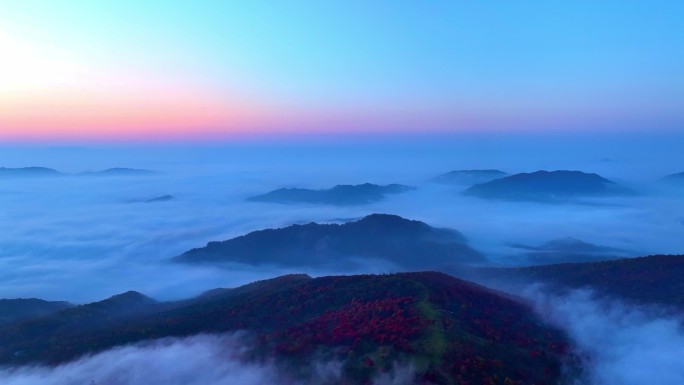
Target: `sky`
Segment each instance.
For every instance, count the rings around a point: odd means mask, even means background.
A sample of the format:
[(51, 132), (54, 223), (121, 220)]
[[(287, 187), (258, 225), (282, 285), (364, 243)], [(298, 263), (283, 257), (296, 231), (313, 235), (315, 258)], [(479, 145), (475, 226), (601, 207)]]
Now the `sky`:
[(677, 131), (684, 122), (684, 26), (681, 22), (684, 4), (679, 0), (543, 2), (539, 1), (435, 2), (301, 1), (162, 1), (0, 0), (0, 142), (154, 141), (211, 141), (222, 139), (326, 135), (590, 131), (621, 132)]

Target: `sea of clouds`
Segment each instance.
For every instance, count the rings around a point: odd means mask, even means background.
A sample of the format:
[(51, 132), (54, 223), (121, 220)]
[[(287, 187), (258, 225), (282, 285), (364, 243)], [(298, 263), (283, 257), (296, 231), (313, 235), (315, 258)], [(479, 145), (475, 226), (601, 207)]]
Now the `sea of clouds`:
[[(632, 251), (636, 255), (684, 252), (684, 207), (681, 203), (682, 191), (658, 184), (658, 177), (678, 171), (684, 156), (669, 144), (652, 153), (637, 150), (651, 143), (646, 140), (617, 144), (607, 141), (569, 143), (566, 139), (519, 141), (506, 137), (496, 140), (396, 142), (293, 144), (249, 144), (220, 146), (43, 148), (1, 148), (0, 167), (46, 166), (70, 174), (113, 167), (143, 168), (159, 171), (158, 175), (135, 177), (68, 177), (0, 180), (0, 298), (35, 297), (84, 303), (134, 289), (161, 300), (185, 298), (216, 287), (231, 287), (283, 274), (304, 272), (314, 275), (394, 271), (393, 265), (371, 261), (350, 271), (322, 271), (304, 267), (295, 269), (272, 266), (233, 265), (220, 267), (171, 264), (168, 259), (211, 241), (228, 239), (259, 229), (313, 221), (327, 222), (379, 212), (394, 214), (461, 231), (473, 247), (483, 252), (493, 263), (506, 264), (511, 261), (511, 243), (538, 244), (569, 235), (596, 244)], [(582, 384), (680, 383), (684, 378), (681, 362), (684, 340), (679, 317), (578, 291), (565, 297), (549, 297), (533, 291), (524, 294), (549, 321), (566, 330), (590, 365)], [(243, 348), (230, 336), (198, 336), (185, 339), (171, 339), (118, 348), (54, 368), (36, 367), (0, 370), (0, 383), (12, 385), (55, 384), (148, 384), (151, 378), (158, 384), (268, 384), (283, 376), (276, 362), (246, 364), (235, 357)], [(549, 204), (482, 200), (459, 195), (468, 186), (446, 186), (429, 182), (432, 177), (451, 170), (496, 168), (512, 173), (540, 170), (569, 169), (595, 172), (640, 191), (640, 196), (596, 201), (591, 204)], [(327, 188), (337, 184), (367, 183), (404, 183), (418, 189), (377, 203), (351, 207), (270, 204), (246, 202), (247, 197), (283, 187)], [(333, 363), (321, 363), (310, 381), (323, 384), (340, 373)], [(411, 368), (399, 367), (377, 383), (401, 385), (411, 377)], [(174, 195), (172, 201), (148, 203), (143, 201), (163, 195)]]
[[(273, 143), (214, 146), (3, 148), (0, 152), (0, 167), (46, 166), (71, 175), (60, 178), (0, 179), (0, 298), (35, 297), (76, 302), (96, 300), (129, 290), (137, 290), (159, 299), (175, 299), (190, 296), (215, 287), (230, 287), (282, 274), (300, 272), (316, 275), (342, 273), (394, 271), (392, 264), (369, 262), (350, 271), (319, 271), (306, 267), (291, 269), (269, 266), (233, 265), (228, 268), (171, 264), (168, 259), (211, 241), (224, 240), (260, 229), (314, 221), (322, 222), (361, 217), (373, 213), (389, 213), (423, 221), (433, 226), (454, 228), (462, 232), (473, 246), (494, 263), (505, 264), (515, 261), (511, 243), (536, 244), (570, 236), (595, 244), (627, 250), (634, 255), (683, 252), (684, 248), (684, 207), (680, 204), (681, 190), (668, 190), (656, 182), (663, 174), (677, 171), (676, 160), (682, 154), (666, 153), (659, 156), (627, 152), (628, 146), (612, 147), (575, 143), (576, 150), (559, 150), (569, 145), (559, 138), (555, 152), (551, 142), (472, 139), (468, 141), (440, 141), (284, 144)], [(429, 182), (434, 176), (454, 169), (497, 168), (511, 173), (548, 169), (573, 169), (595, 172), (641, 191), (641, 196), (597, 201), (592, 204), (555, 204), (491, 201), (459, 195), (467, 186), (447, 186)], [(392, 196), (381, 202), (360, 206), (286, 205), (246, 202), (247, 197), (283, 187), (329, 188), (337, 184), (401, 183), (417, 187), (414, 191)], [(70, 174), (113, 167), (129, 167), (159, 171), (158, 175), (135, 177), (79, 177)], [(170, 202), (143, 202), (164, 195), (175, 196)], [(544, 145), (547, 150), (529, 150)]]

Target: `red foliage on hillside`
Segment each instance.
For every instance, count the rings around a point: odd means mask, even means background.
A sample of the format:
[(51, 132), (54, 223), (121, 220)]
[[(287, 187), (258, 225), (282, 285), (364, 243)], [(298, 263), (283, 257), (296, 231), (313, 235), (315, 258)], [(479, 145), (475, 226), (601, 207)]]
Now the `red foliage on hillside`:
[(366, 340), (383, 345), (389, 345), (400, 351), (411, 352), (411, 339), (422, 333), (430, 321), (422, 318), (412, 306), (414, 299), (407, 297), (398, 297), (366, 302), (355, 300), (338, 310), (327, 312), (310, 321), (275, 334), (284, 340), (277, 346), (277, 350), (282, 353), (299, 353), (310, 349), (318, 344), (331, 345), (341, 345), (345, 347), (344, 351), (350, 351), (356, 349), (361, 341)]

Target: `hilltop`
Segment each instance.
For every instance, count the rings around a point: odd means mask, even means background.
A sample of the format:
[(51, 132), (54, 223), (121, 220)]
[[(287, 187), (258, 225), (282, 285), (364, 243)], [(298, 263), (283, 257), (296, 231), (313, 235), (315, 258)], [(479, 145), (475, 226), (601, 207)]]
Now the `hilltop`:
[(521, 173), (473, 186), (464, 191), (465, 195), (488, 199), (543, 201), (549, 202), (571, 200), (577, 198), (582, 198), (616, 196), (621, 196), (634, 194), (631, 190), (596, 174), (577, 171), (539, 171), (531, 173)]
[[(507, 378), (511, 384), (554, 384), (561, 377), (561, 362), (569, 357), (566, 337), (559, 331), (544, 325), (527, 306), (501, 293), (441, 273), (423, 272), (386, 275), (335, 276), (316, 278), (300, 275), (287, 276), (259, 282), (239, 288), (215, 290), (193, 299), (171, 303), (154, 303), (139, 294), (127, 294), (124, 301), (116, 301), (116, 317), (109, 316), (112, 300), (98, 306), (86, 305), (41, 318), (0, 327), (0, 364), (50, 363), (55, 364), (124, 344), (166, 337), (247, 330), (252, 348), (242, 359), (249, 360), (275, 356), (282, 367), (291, 368), (292, 378), (282, 378), (285, 384), (296, 384), (298, 376), (313, 367), (312, 359), (336, 360), (342, 363), (343, 383), (367, 384), (373, 376), (389, 370), (398, 362), (412, 365), (416, 370), (414, 383), (450, 384), (457, 383), (486, 383)], [(121, 312), (124, 303), (130, 303), (130, 312)]]
[(337, 185), (331, 188), (318, 190), (299, 188), (284, 188), (275, 190), (262, 195), (259, 195), (248, 198), (248, 201), (259, 202), (265, 202), (287, 204), (305, 203), (312, 204), (324, 204), (341, 206), (366, 204), (376, 202), (385, 199), (387, 195), (403, 193), (412, 190), (411, 187), (398, 184), (380, 185), (366, 183), (358, 185)]
[(52, 177), (65, 175), (58, 171), (50, 168), (42, 167), (30, 167), (12, 168), (0, 167), (0, 178), (21, 178), (44, 177)]
[(225, 241), (211, 242), (205, 247), (191, 250), (175, 258), (176, 262), (193, 263), (211, 263), (234, 262), (258, 265), (271, 265), (305, 267), (324, 267), (331, 268), (347, 266), (365, 259), (385, 260), (402, 269), (411, 270), (457, 264), (481, 263), (486, 261), (479, 253), (467, 245), (466, 239), (457, 230), (435, 228), (419, 221), (409, 220), (395, 215), (373, 214), (356, 221), (340, 224), (324, 224), (312, 223), (257, 231)]

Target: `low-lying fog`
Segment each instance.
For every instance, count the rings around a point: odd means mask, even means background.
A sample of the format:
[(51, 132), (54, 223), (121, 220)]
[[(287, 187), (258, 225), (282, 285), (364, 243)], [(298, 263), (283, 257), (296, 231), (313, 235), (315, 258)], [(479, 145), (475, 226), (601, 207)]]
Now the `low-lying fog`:
[[(224, 240), (254, 230), (303, 222), (355, 218), (376, 212), (390, 213), (461, 231), (473, 246), (496, 264), (511, 263), (511, 242), (534, 245), (569, 236), (600, 245), (628, 250), (635, 255), (658, 253), (680, 253), (684, 251), (684, 209), (681, 191), (666, 191), (656, 180), (667, 174), (684, 171), (683, 156), (672, 141), (638, 139), (586, 138), (574, 141), (564, 137), (533, 139), (467, 137), (463, 138), (404, 140), (385, 143), (375, 137), (363, 142), (322, 142), (304, 144), (246, 143), (221, 146), (35, 147), (8, 147), (0, 149), (0, 167), (45, 166), (70, 174), (116, 167), (138, 168), (159, 171), (159, 175), (128, 177), (95, 177), (7, 178), (0, 180), (0, 298), (35, 297), (76, 302), (96, 300), (129, 290), (137, 290), (160, 300), (191, 296), (209, 288), (229, 287), (294, 271), (269, 267), (235, 266), (229, 269), (171, 264), (166, 260), (213, 240)], [(641, 196), (597, 201), (593, 204), (548, 204), (483, 200), (458, 194), (468, 186), (448, 186), (429, 182), (432, 177), (455, 169), (493, 169), (513, 172), (566, 169), (593, 172), (641, 191)], [(247, 197), (283, 187), (327, 188), (337, 184), (400, 183), (418, 187), (412, 192), (390, 196), (382, 202), (359, 206), (288, 205), (246, 202)], [(389, 272), (392, 266), (371, 264), (359, 271), (334, 272), (309, 270), (305, 272), (315, 275), (335, 273)], [(172, 200), (147, 203), (143, 201), (166, 195), (174, 196)]]
[(671, 314), (657, 307), (637, 306), (618, 299), (604, 297), (587, 290), (575, 290), (564, 295), (552, 295), (545, 293), (542, 287), (531, 286), (521, 294), (532, 302), (541, 316), (551, 323), (566, 331), (574, 343), (577, 353), (586, 361), (582, 378), (573, 383), (580, 385), (593, 385), (616, 384), (626, 385), (680, 383), (684, 380), (684, 367), (681, 362), (681, 358), (684, 353), (684, 333), (682, 316)]
[[(153, 377), (155, 383), (169, 385), (242, 385), (287, 384), (314, 385), (341, 383), (342, 363), (334, 361), (313, 361), (306, 370), (307, 378), (294, 378), (276, 358), (265, 362), (246, 362), (243, 358), (246, 344), (242, 335), (223, 335), (202, 335), (185, 338), (168, 338), (140, 344), (116, 348), (66, 364), (55, 367), (38, 367), (0, 368), (0, 383), (7, 385), (147, 385)], [(411, 365), (398, 365), (392, 370), (373, 378), (372, 385), (409, 385), (413, 383), (414, 370)]]

